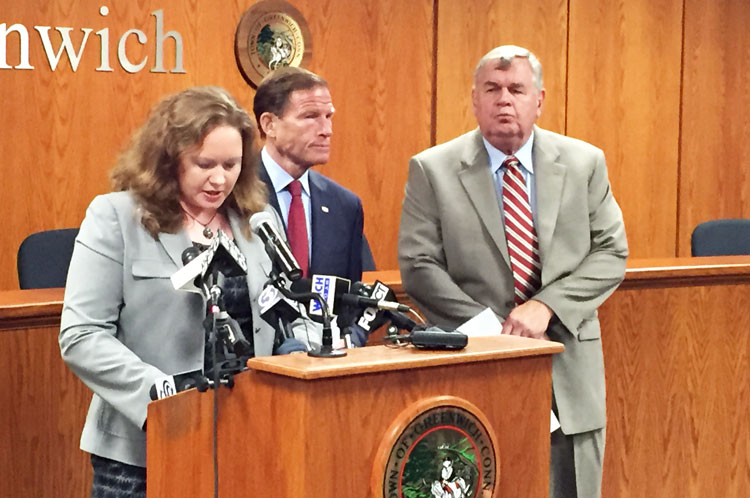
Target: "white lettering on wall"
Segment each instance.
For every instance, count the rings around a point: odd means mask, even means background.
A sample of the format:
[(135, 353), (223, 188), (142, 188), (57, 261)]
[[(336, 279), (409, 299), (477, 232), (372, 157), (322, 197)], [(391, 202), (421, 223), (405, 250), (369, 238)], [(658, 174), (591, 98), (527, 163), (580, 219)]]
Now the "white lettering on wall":
[(67, 53), (72, 69), (75, 73), (79, 64), (82, 53), (92, 29), (88, 28), (82, 28), (84, 35), (81, 45), (77, 53), (74, 51), (70, 37), (70, 32), (74, 28), (68, 27), (57, 27), (56, 30), (61, 33), (62, 42), (56, 54), (54, 52), (49, 36), (50, 26), (33, 26), (39, 33), (46, 55), (48, 62), (53, 72), (56, 69), (63, 52)]
[[(109, 64), (109, 28), (104, 28), (94, 33), (100, 37), (100, 64), (95, 71), (108, 72), (114, 71)], [(99, 11), (101, 16), (106, 17), (110, 10), (105, 6), (101, 6)]]
[(173, 38), (175, 45), (175, 68), (170, 72), (177, 73), (185, 73), (182, 61), (183, 45), (181, 36), (178, 32), (173, 30), (164, 34), (163, 12), (161, 8), (151, 13), (155, 17), (156, 29), (156, 41), (155, 64), (151, 71), (161, 73), (166, 72), (163, 65), (163, 46), (166, 38)]
[(0, 26), (0, 69), (8, 69), (12, 68), (6, 63), (6, 44), (8, 33), (15, 32), (19, 34), (20, 42), (20, 63), (13, 67), (17, 69), (34, 69), (34, 67), (29, 64), (29, 36), (26, 27), (20, 24), (14, 24), (6, 29), (6, 23), (2, 23)]
[(123, 34), (118, 43), (118, 59), (122, 67), (128, 72), (135, 73), (141, 70), (146, 64), (148, 58), (146, 55), (139, 64), (134, 64), (130, 62), (125, 51), (127, 38), (130, 34), (136, 34), (139, 43), (146, 45), (147, 39), (145, 33), (137, 29), (130, 29)]
[[(72, 27), (55, 27), (38, 25), (33, 28), (38, 32), (40, 41), (50, 68), (54, 72), (62, 61), (67, 60), (72, 70), (77, 71), (89, 37), (94, 28), (80, 27), (83, 37), (77, 49), (71, 39)], [(165, 31), (164, 13), (161, 8), (150, 13), (154, 18), (154, 29), (152, 38), (154, 45), (154, 64), (150, 72), (159, 73), (186, 73), (183, 63), (183, 41), (179, 32), (175, 30)], [(30, 37), (28, 27), (18, 23), (9, 26), (5, 23), (0, 23), (0, 69), (18, 69), (29, 70), (34, 69), (29, 56)], [(129, 36), (135, 35), (138, 43), (145, 46), (150, 42), (147, 33), (134, 28), (126, 31), (120, 36), (117, 45), (117, 59), (120, 66), (128, 73), (136, 73), (142, 70), (147, 64), (149, 57), (145, 55), (140, 62), (131, 62), (126, 49)], [(99, 66), (94, 70), (102, 72), (110, 72), (114, 70), (110, 64), (110, 29), (106, 27), (94, 32), (99, 38)], [(15, 66), (7, 62), (7, 40), (10, 35), (18, 37), (18, 62)], [(168, 71), (164, 66), (164, 47), (168, 38), (174, 42), (174, 67)], [(103, 18), (109, 14), (108, 6), (100, 6), (99, 13)], [(49, 34), (53, 30), (59, 33), (59, 37)]]

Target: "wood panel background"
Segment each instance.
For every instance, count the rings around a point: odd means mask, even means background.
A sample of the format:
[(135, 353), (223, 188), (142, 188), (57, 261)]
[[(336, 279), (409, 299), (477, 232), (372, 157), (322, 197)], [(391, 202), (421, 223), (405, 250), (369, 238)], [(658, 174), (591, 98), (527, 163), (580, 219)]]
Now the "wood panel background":
[(679, 185), (680, 192), (678, 255), (690, 255), (690, 233), (696, 224), (715, 218), (750, 218), (750, 101), (750, 73), (743, 67), (750, 51), (750, 8), (743, 0), (720, 0), (706, 4), (695, 0), (685, 0), (685, 33), (683, 57), (682, 114), (682, 134)]
[[(251, 112), (254, 91), (243, 79), (235, 63), (233, 45), (236, 26), (243, 12), (255, 2), (246, 0), (220, 0), (209, 2), (170, 0), (110, 4), (107, 17), (98, 11), (103, 2), (59, 0), (52, 3), (35, 0), (4, 5), (0, 23), (24, 25), (29, 32), (29, 53), (34, 70), (0, 69), (0, 115), (3, 119), (0, 153), (4, 181), (0, 187), (8, 222), (0, 246), (0, 289), (17, 289), (16, 252), (25, 235), (41, 230), (78, 226), (92, 197), (110, 190), (107, 173), (134, 130), (142, 123), (152, 105), (165, 95), (194, 85), (213, 84), (225, 87)], [(433, 73), (433, 0), (397, 1), (295, 0), (294, 4), (310, 23), (314, 52), (309, 68), (329, 81), (336, 111), (331, 162), (319, 170), (359, 194), (365, 207), (365, 228), (379, 266), (396, 268), (396, 233), (408, 157), (430, 145)], [(163, 10), (164, 31), (175, 30), (182, 34), (185, 74), (150, 73), (154, 58), (154, 17), (150, 12)], [(53, 26), (50, 36), (56, 49), (61, 42), (55, 26), (74, 27), (70, 38), (77, 49), (83, 37), (82, 27), (93, 28), (75, 73), (64, 55), (54, 72), (49, 68), (35, 25)], [(149, 56), (145, 69), (135, 74), (126, 73), (117, 63), (117, 44), (121, 35), (133, 27), (146, 33), (149, 41), (142, 48), (131, 35), (126, 49), (131, 62)], [(109, 27), (111, 72), (97, 72), (100, 61), (99, 37), (93, 32)], [(7, 64), (19, 65), (19, 36), (13, 32), (7, 36)], [(166, 69), (174, 66), (174, 43), (169, 39), (164, 45)]]
[[(719, 0), (708, 5), (694, 0), (621, 0), (604, 3), (593, 0), (440, 0), (362, 0), (294, 0), (312, 28), (314, 52), (310, 68), (330, 80), (336, 113), (331, 163), (318, 169), (359, 194), (365, 206), (365, 226), (379, 269), (396, 269), (397, 232), (408, 158), (428, 146), (455, 137), (475, 126), (469, 98), (473, 68), (481, 55), (497, 44), (514, 43), (533, 49), (544, 65), (547, 96), (541, 126), (592, 142), (606, 151), (613, 189), (623, 209), (633, 258), (689, 255), (689, 236), (696, 223), (718, 217), (750, 217), (750, 177), (746, 163), (750, 155), (750, 78), (741, 63), (750, 51), (750, 11), (742, 0)], [(0, 15), (0, 23), (22, 23), (29, 31), (32, 70), (0, 69), (0, 113), (4, 126), (0, 139), (3, 179), (0, 190), (5, 206), (5, 234), (0, 243), (0, 289), (17, 288), (15, 255), (22, 238), (34, 231), (78, 225), (92, 196), (109, 190), (107, 175), (118, 152), (155, 102), (165, 94), (198, 84), (217, 84), (225, 87), (250, 109), (253, 92), (239, 74), (233, 56), (235, 23), (254, 0), (218, 0), (212, 3), (150, 0), (110, 6), (107, 17), (98, 12), (103, 2), (60, 0), (51, 3), (34, 0), (7, 4)], [(50, 71), (35, 25), (73, 27), (73, 45), (78, 48), (84, 27), (93, 28), (76, 73), (64, 55), (56, 71)], [(150, 13), (162, 8), (165, 31), (176, 30), (183, 36), (185, 74), (149, 73), (154, 57), (154, 18)], [(131, 27), (144, 31), (150, 39), (143, 48), (131, 37), (126, 49), (132, 61), (149, 56), (145, 70), (129, 75), (117, 64), (117, 39)], [(99, 72), (99, 38), (94, 31), (109, 28), (111, 72)], [(18, 34), (7, 36), (8, 65), (18, 65)], [(165, 67), (173, 67), (173, 42), (165, 42)], [(59, 48), (59, 34), (52, 31), (53, 46)]]

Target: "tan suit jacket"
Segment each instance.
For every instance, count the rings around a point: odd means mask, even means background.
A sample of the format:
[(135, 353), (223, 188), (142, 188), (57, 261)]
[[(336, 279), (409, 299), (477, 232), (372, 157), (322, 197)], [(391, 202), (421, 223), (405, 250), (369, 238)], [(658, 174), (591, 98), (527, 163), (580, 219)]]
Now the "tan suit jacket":
[[(565, 352), (554, 357), (553, 388), (563, 432), (571, 434), (597, 429), (605, 426), (605, 399), (604, 368), (597, 309), (623, 279), (628, 250), (622, 215), (610, 189), (603, 152), (592, 145), (535, 127), (533, 153), (536, 200), (535, 227), (538, 235), (542, 267), (542, 287), (533, 298), (548, 305), (556, 313), (547, 332), (550, 338), (565, 345)], [(430, 321), (444, 327), (454, 328), (489, 306), (503, 320), (513, 308), (513, 282), (500, 207), (481, 133), (476, 129), (451, 141), (426, 150), (411, 159), (403, 206), (399, 238), (399, 262), (405, 290)]]

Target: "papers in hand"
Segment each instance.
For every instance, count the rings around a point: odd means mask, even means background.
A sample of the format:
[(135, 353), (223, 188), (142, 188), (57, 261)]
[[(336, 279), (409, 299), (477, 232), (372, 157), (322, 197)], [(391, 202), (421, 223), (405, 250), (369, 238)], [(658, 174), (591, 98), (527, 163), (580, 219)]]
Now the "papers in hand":
[[(465, 334), (470, 337), (479, 337), (497, 335), (501, 334), (502, 329), (502, 325), (497, 316), (490, 308), (487, 308), (455, 329)], [(560, 423), (552, 410), (550, 410), (550, 433), (560, 428)]]
[(495, 313), (489, 308), (487, 308), (458, 327), (456, 330), (463, 333), (469, 337), (478, 337), (498, 335), (502, 332), (502, 325)]

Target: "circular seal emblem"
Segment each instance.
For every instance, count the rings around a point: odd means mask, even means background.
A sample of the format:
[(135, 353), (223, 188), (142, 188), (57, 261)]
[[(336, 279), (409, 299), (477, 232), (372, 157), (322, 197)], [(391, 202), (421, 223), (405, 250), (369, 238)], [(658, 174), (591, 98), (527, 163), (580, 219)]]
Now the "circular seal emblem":
[(469, 406), (438, 405), (421, 412), (408, 423), (391, 447), (382, 482), (382, 492), (384, 498), (409, 498), (414, 497), (437, 498), (482, 498), (486, 496), (493, 496), (498, 472), (495, 444), (485, 425)]
[(305, 66), (311, 57), (312, 47), (312, 39), (308, 24), (300, 12), (291, 4), (283, 0), (262, 0), (249, 8), (242, 16), (238, 24), (235, 36), (235, 55), (240, 72), (249, 84), (256, 88), (264, 76), (275, 69), (286, 66)]

